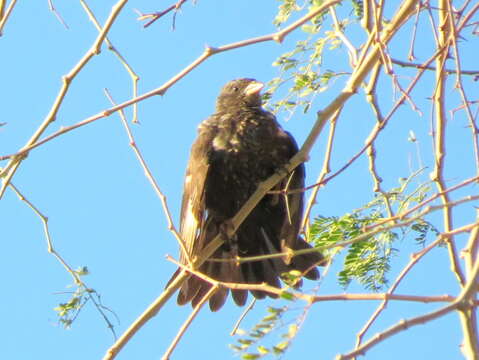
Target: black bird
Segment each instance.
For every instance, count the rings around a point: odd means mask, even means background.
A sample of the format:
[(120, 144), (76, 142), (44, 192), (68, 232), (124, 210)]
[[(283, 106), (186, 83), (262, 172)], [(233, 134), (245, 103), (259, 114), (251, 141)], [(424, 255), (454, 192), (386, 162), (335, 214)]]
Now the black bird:
[[(264, 85), (253, 79), (238, 79), (225, 84), (216, 102), (216, 112), (199, 125), (197, 138), (192, 147), (186, 174), (182, 204), (180, 232), (190, 256), (194, 258), (224, 227), (224, 222), (233, 217), (257, 188), (258, 184), (279, 170), (299, 150), (294, 138), (278, 124), (274, 115), (262, 109), (260, 92)], [(226, 240), (211, 258), (224, 260), (283, 252), (289, 249), (294, 250), (312, 248), (298, 235), (303, 211), (303, 191), (286, 194), (267, 194), (245, 220), (232, 238)], [(217, 281), (254, 284), (266, 283), (275, 287), (280, 287), (279, 276), (284, 272), (297, 269), (308, 279), (316, 280), (320, 277), (316, 266), (323, 258), (319, 252), (312, 252), (291, 258), (285, 257), (243, 263), (206, 261), (198, 270)], [(181, 287), (177, 302), (181, 305), (191, 302), (194, 307), (212, 286), (208, 283), (193, 275)], [(302, 164), (278, 184), (275, 189), (300, 189), (304, 187), (305, 170)], [(221, 288), (209, 300), (210, 310), (215, 311), (223, 306), (229, 289)], [(235, 290), (231, 292), (235, 303), (241, 306), (245, 304), (247, 297), (247, 290)], [(262, 291), (251, 291), (256, 298), (262, 299), (267, 295), (275, 297)], [(179, 268), (170, 281), (180, 272)], [(184, 255), (181, 260), (185, 262)]]

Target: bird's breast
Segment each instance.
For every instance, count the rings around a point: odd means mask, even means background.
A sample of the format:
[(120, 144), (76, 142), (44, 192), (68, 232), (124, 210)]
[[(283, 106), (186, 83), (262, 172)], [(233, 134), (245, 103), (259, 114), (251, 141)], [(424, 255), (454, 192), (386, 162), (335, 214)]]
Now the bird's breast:
[(224, 151), (230, 153), (245, 153), (249, 152), (254, 153), (265, 148), (265, 144), (274, 142), (274, 134), (275, 130), (273, 124), (269, 124), (269, 119), (265, 119), (252, 117), (246, 117), (246, 118), (234, 121), (224, 121), (218, 128), (218, 130), (212, 142), (214, 150), (219, 151)]
[(260, 182), (266, 179), (289, 160), (290, 154), (288, 143), (285, 139), (286, 134), (276, 122), (273, 114), (258, 109), (247, 111), (243, 110), (233, 113), (215, 114), (215, 121), (214, 134), (211, 139), (211, 146), (209, 154), (209, 168), (206, 193), (206, 202), (208, 210), (232, 216), (255, 190)]

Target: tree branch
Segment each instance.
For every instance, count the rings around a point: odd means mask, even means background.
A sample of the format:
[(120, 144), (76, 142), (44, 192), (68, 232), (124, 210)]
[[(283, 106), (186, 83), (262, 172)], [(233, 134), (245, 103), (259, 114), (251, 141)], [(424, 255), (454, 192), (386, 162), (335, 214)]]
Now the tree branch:
[(9, 5), (5, 12), (4, 10), (6, 2), (6, 0), (1, 0), (0, 7), (0, 36), (3, 36), (3, 29), (13, 9), (16, 4), (17, 0), (11, 0)]
[[(403, 67), (410, 67), (420, 69), (425, 69), (429, 70), (436, 71), (436, 67), (429, 65), (425, 66), (425, 65), (420, 63), (408, 62), (397, 59), (391, 58), (392, 63), (393, 63)], [(448, 69), (446, 68), (442, 70), (442, 71), (447, 74), (451, 75), (452, 74), (458, 74), (465, 75), (478, 76), (479, 74), (479, 70), (468, 70)]]
[(71, 126), (62, 129), (40, 140), (38, 139), (45, 130), (54, 120), (65, 95), (69, 88), (69, 84), (74, 77), (88, 61), (98, 51), (101, 44), (100, 40), (103, 40), (108, 30), (127, 0), (121, 0), (118, 4), (113, 7), (112, 12), (97, 40), (92, 48), (67, 76), (64, 77), (64, 84), (60, 92), (50, 113), (40, 127), (23, 148), (14, 154), (0, 157), (0, 160), (11, 159), (6, 167), (0, 171), (0, 177), (4, 177), (2, 188), (0, 188), (0, 200), (4, 193), (5, 189), (21, 162), (31, 150), (61, 135), (105, 117), (109, 116), (113, 113), (139, 102), (156, 95), (164, 95), (169, 88), (184, 77), (211, 56), (215, 54), (250, 45), (262, 42), (271, 41), (281, 42), (287, 35), (331, 6), (337, 5), (343, 0), (332, 0), (324, 4), (287, 27), (278, 32), (225, 45), (217, 48), (207, 47), (201, 55), (189, 65), (161, 86), (144, 94), (114, 106)]
[[(414, 318), (399, 321), (397, 324), (376, 335), (361, 346), (346, 354), (337, 356), (335, 360), (346, 360), (351, 359), (359, 355), (364, 355), (369, 349), (393, 335), (417, 325), (426, 323), (441, 317), (455, 310), (466, 311), (478, 306), (479, 305), (472, 300), (477, 290), (477, 282), (479, 278), (479, 261), (476, 260), (474, 265), (471, 269), (470, 277), (467, 281), (458, 297), (449, 305), (439, 309)], [(474, 354), (467, 354), (471, 356), (469, 359), (476, 359), (477, 352)]]
[[(174, 236), (177, 240), (188, 264), (191, 264), (191, 260), (187, 250), (186, 252), (187, 247), (177, 230), (172, 219), (171, 213), (168, 206), (166, 197), (161, 190), (155, 178), (149, 168), (134, 138), (125, 116), (123, 109), (119, 110), (119, 115), (128, 137), (130, 146), (131, 146), (142, 168), (147, 179), (150, 183), (161, 202), (168, 225), (168, 229)], [(114, 101), (107, 89), (105, 89), (106, 95), (112, 104), (115, 105)]]
[(0, 199), (2, 198), (6, 188), (23, 160), (26, 156), (30, 148), (34, 147), (40, 137), (56, 118), (58, 112), (69, 89), (71, 83), (76, 76), (91, 59), (100, 53), (101, 45), (114, 22), (117, 18), (121, 10), (128, 0), (119, 0), (112, 8), (111, 12), (104, 25), (97, 37), (91, 48), (71, 70), (68, 74), (63, 77), (63, 84), (48, 115), (40, 126), (35, 132), (24, 147), (16, 154), (12, 156), (5, 168), (0, 171), (0, 177), (4, 177), (2, 185), (0, 189)]

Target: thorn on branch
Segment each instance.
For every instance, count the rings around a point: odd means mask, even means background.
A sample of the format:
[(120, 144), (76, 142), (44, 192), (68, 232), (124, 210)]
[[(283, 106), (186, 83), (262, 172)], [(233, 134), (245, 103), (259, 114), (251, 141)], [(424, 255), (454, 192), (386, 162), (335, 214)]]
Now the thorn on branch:
[(283, 42), (284, 37), (280, 34), (277, 34), (273, 36), (273, 41), (274, 41), (280, 44)]
[(166, 93), (167, 89), (168, 88), (160, 88), (162, 89), (158, 89), (158, 92), (157, 90), (156, 95), (161, 96), (162, 96)]
[(204, 49), (205, 56), (210, 56), (218, 52), (218, 48), (209, 46), (210, 45), (205, 45), (205, 51)]
[(62, 78), (63, 81), (65, 85), (69, 85), (71, 81), (71, 77), (68, 75), (64, 75)]

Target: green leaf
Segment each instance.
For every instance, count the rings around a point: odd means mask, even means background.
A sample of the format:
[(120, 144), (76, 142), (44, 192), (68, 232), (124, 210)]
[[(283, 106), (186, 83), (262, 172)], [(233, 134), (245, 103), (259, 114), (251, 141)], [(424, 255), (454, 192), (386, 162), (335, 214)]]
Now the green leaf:
[(288, 334), (289, 338), (293, 338), (296, 334), (298, 330), (298, 326), (295, 324), (291, 324), (288, 329)]
[(250, 353), (246, 353), (242, 355), (242, 359), (248, 360), (252, 360), (260, 358), (261, 356), (260, 354)]
[(269, 353), (270, 351), (269, 349), (265, 347), (260, 345), (260, 346), (257, 347), (258, 350), (261, 355), (265, 355)]
[(281, 298), (287, 300), (291, 301), (295, 299), (294, 295), (291, 293), (287, 291), (282, 291), (280, 295)]
[(286, 341), (279, 344), (278, 344), (272, 348), (274, 353), (277, 355), (283, 354), (288, 347), (290, 343), (289, 341)]
[(241, 344), (250, 346), (248, 345), (251, 345), (253, 342), (253, 340), (249, 339), (238, 339), (238, 342)]
[(309, 24), (306, 24), (301, 27), (301, 30), (309, 34), (316, 34), (319, 30), (318, 26)]

